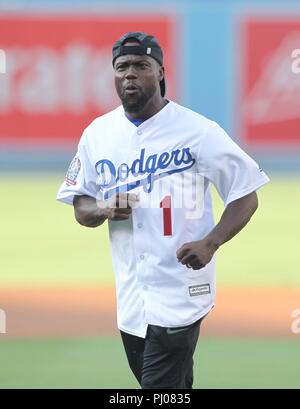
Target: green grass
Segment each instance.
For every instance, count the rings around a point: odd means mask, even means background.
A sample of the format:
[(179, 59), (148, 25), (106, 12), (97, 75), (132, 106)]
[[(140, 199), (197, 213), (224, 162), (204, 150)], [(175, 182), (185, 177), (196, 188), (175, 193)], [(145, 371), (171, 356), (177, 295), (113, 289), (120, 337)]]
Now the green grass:
[[(13, 176), (0, 179), (1, 197), (1, 220), (0, 239), (1, 243), (0, 272), (0, 281), (2, 285), (72, 285), (112, 283), (113, 277), (106, 225), (96, 229), (88, 229), (80, 226), (74, 221), (72, 207), (57, 203), (55, 197), (63, 175), (43, 175), (39, 177), (25, 175), (20, 177)], [(218, 256), (218, 282), (223, 285), (240, 286), (300, 286), (300, 253), (299, 249), (300, 207), (300, 179), (272, 177), (272, 182), (259, 190), (260, 207), (250, 223), (239, 235), (220, 249)], [(217, 199), (216, 212), (220, 214), (222, 207)]]
[[(126, 361), (125, 354), (119, 338), (112, 338), (59, 340), (28, 340), (0, 341), (0, 388), (138, 388), (138, 385), (130, 371)], [(200, 338), (195, 355), (195, 388), (300, 388), (300, 347), (299, 340), (291, 341), (215, 339)]]
[[(271, 175), (271, 182), (258, 190), (259, 208), (249, 223), (237, 236), (220, 248), (218, 255), (218, 280), (220, 284), (236, 286), (299, 286), (300, 282), (300, 182), (300, 176), (282, 178)], [(222, 209), (219, 200), (215, 200), (216, 206), (216, 214), (220, 215)], [(214, 198), (218, 199), (215, 193)]]
[(42, 285), (61, 284), (74, 285), (100, 283), (111, 283), (113, 278), (108, 239), (108, 233), (106, 224), (98, 229), (88, 229), (81, 226), (76, 222), (73, 216), (73, 207), (62, 204), (55, 200), (56, 195), (62, 176), (47, 176), (37, 178), (24, 176), (18, 179), (13, 177), (0, 180), (0, 188), (5, 200), (0, 207), (2, 211), (0, 237), (1, 242), (0, 275), (0, 283), (10, 285)]

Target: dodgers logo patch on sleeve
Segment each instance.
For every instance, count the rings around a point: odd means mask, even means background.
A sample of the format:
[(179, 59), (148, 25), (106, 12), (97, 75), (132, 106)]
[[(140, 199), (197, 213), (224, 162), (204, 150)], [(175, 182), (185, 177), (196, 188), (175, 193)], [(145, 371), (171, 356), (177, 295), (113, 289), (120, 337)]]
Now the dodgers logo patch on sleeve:
[(70, 165), (66, 175), (65, 177), (65, 181), (68, 186), (72, 185), (76, 185), (77, 181), (76, 180), (80, 171), (81, 167), (81, 162), (79, 158), (80, 157), (75, 156)]

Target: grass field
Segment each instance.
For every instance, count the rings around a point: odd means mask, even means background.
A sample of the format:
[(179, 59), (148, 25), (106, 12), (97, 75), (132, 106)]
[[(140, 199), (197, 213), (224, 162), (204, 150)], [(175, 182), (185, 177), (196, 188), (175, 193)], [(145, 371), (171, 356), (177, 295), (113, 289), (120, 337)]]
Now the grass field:
[[(80, 226), (74, 221), (72, 207), (55, 202), (55, 198), (62, 176), (44, 175), (39, 177), (25, 176), (4, 178), (0, 179), (0, 188), (4, 199), (1, 204), (1, 224), (0, 237), (1, 241), (0, 282), (4, 285), (19, 285), (58, 284), (75, 285), (113, 282), (113, 277), (106, 224), (99, 229), (88, 229)], [(299, 209), (300, 199), (300, 178), (282, 178), (271, 177), (273, 181), (259, 190), (260, 208), (250, 224), (235, 238), (220, 249), (218, 256), (218, 283), (222, 285), (239, 286), (300, 286), (300, 267), (299, 237), (300, 215)], [(216, 200), (216, 214), (220, 214), (222, 207), (219, 200)]]
[[(74, 222), (72, 207), (56, 203), (55, 196), (63, 175), (18, 176), (1, 177), (0, 186), (2, 194), (1, 211), (0, 285), (5, 288), (11, 286), (86, 286), (113, 283), (113, 277), (106, 225), (98, 229), (86, 229)], [(270, 175), (272, 182), (259, 191), (260, 207), (252, 222), (233, 240), (220, 249), (218, 260), (218, 285), (235, 287), (300, 287), (300, 253), (299, 249), (300, 203), (300, 182), (298, 177), (282, 178)], [(133, 378), (126, 362), (120, 339), (103, 337), (99, 338), (32, 340), (7, 340), (0, 335), (0, 388), (136, 388), (137, 384)], [(299, 336), (295, 340), (257, 339), (200, 338), (195, 358), (195, 388), (300, 388), (300, 349)], [(220, 201), (216, 199), (216, 214), (220, 215), (222, 208)]]
[[(138, 384), (130, 373), (120, 341), (116, 338), (102, 338), (98, 339), (83, 339), (36, 341), (23, 341), (19, 340), (1, 343), (0, 354), (1, 367), (0, 376), (0, 388), (109, 388), (113, 389), (124, 388), (138, 388)], [(194, 388), (300, 388), (299, 366), (300, 362), (299, 345), (295, 342), (256, 340), (214, 339), (200, 339), (195, 355), (195, 377)]]

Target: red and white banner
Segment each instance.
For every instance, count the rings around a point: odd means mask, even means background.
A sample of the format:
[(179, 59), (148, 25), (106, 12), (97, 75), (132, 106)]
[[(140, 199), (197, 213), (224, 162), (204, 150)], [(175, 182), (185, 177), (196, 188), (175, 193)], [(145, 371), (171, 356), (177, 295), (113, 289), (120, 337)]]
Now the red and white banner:
[(296, 19), (291, 17), (266, 17), (261, 16), (248, 18), (243, 22), (242, 51), (243, 66), (242, 71), (242, 89), (241, 136), (245, 143), (254, 147), (271, 146), (275, 147), (300, 145), (300, 73), (295, 70), (295, 58), (297, 54), (294, 50), (300, 49), (300, 18)]
[(0, 49), (4, 49), (6, 56), (6, 73), (0, 75), (0, 142), (25, 142), (30, 141), (36, 143), (75, 143), (86, 126), (96, 117), (114, 108), (120, 103), (114, 88), (111, 50), (114, 43), (121, 35), (129, 31), (145, 31), (157, 37), (163, 49), (166, 71), (167, 95), (171, 98), (176, 98), (178, 87), (175, 52), (177, 23), (171, 15), (163, 14), (106, 15), (83, 16), (78, 14), (40, 15), (35, 14), (10, 17), (0, 16)]

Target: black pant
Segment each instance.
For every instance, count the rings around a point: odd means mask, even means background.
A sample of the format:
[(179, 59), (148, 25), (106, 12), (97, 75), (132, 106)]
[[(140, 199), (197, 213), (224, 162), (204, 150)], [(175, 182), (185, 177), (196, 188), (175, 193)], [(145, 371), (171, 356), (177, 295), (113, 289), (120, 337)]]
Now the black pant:
[(168, 328), (152, 325), (148, 325), (148, 331), (145, 339), (125, 333), (121, 331), (122, 339), (130, 367), (136, 378), (143, 389), (191, 389), (193, 382), (193, 356), (199, 335), (200, 326), (202, 319), (186, 327)]

